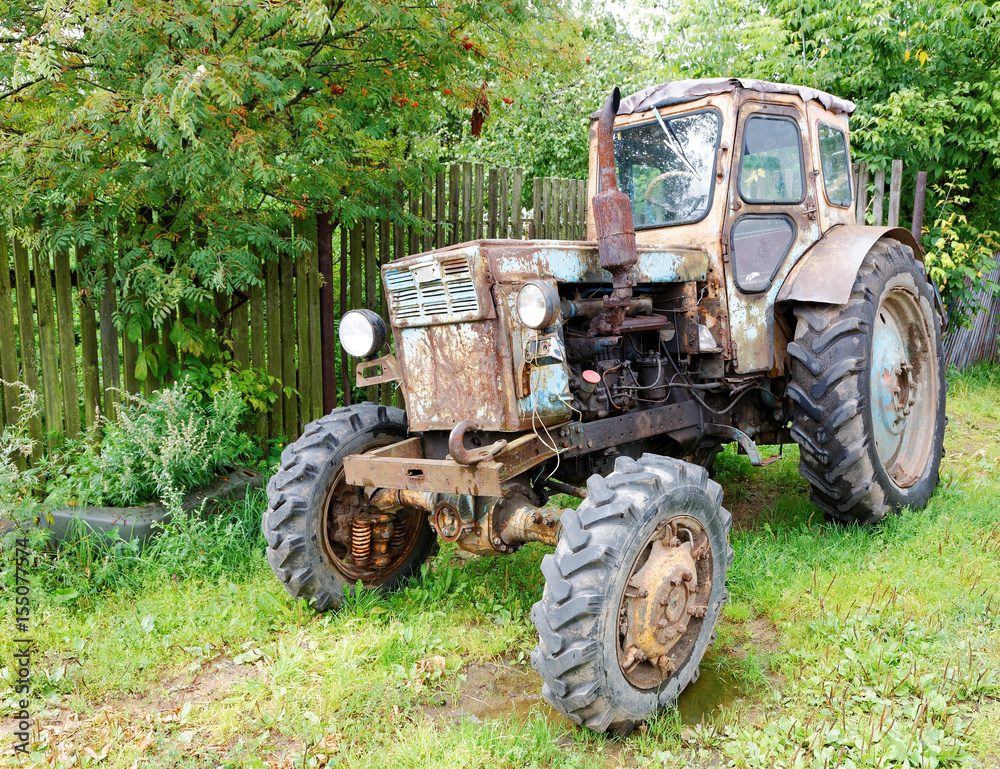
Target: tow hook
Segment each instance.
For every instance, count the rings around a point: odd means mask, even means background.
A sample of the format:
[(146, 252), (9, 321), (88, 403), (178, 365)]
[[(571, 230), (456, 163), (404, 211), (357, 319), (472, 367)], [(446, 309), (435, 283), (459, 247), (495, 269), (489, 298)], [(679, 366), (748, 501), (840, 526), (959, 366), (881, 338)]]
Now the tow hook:
[(490, 446), (473, 449), (466, 448), (464, 444), (464, 434), (476, 428), (470, 420), (465, 420), (456, 425), (450, 433), (448, 445), (451, 456), (458, 464), (471, 465), (490, 460), (507, 446), (507, 440), (498, 440)]

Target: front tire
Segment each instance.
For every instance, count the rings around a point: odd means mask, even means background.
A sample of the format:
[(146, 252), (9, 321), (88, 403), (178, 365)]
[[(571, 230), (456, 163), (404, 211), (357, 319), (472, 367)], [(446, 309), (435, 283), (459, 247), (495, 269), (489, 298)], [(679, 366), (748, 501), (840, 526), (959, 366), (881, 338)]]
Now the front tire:
[(937, 487), (945, 424), (945, 380), (940, 325), (931, 288), (910, 247), (890, 239), (880, 239), (868, 252), (859, 270), (848, 304), (842, 306), (802, 305), (794, 309), (798, 320), (795, 339), (787, 348), (792, 359), (792, 381), (787, 392), (795, 406), (792, 433), (800, 448), (800, 472), (812, 487), (811, 500), (830, 519), (844, 523), (871, 524), (906, 506), (915, 509), (925, 506)]
[[(347, 456), (364, 453), (407, 437), (406, 414), (400, 409), (367, 403), (337, 409), (306, 426), (302, 436), (283, 450), (280, 469), (267, 485), (268, 505), (261, 524), (267, 543), (266, 557), (279, 580), (293, 597), (306, 599), (319, 611), (336, 608), (344, 601), (345, 589), (352, 594), (359, 580), (365, 589), (392, 591), (417, 572), (437, 541), (425, 513), (404, 508), (388, 514), (374, 514), (368, 509), (364, 489), (346, 484), (342, 465)], [(380, 526), (389, 542), (388, 553), (380, 558), (357, 559), (358, 551), (364, 549), (364, 536), (371, 542), (373, 526)]]
[(542, 598), (530, 613), (540, 639), (530, 659), (543, 680), (542, 695), (564, 716), (595, 731), (627, 731), (660, 709), (674, 704), (681, 691), (698, 677), (700, 661), (714, 637), (714, 627), (728, 596), (724, 582), (733, 554), (727, 539), (732, 517), (721, 507), (722, 491), (702, 467), (647, 453), (638, 460), (618, 458), (615, 469), (606, 479), (596, 474), (588, 480), (588, 497), (577, 510), (567, 510), (562, 517), (562, 535), (554, 553), (541, 561), (545, 584)]

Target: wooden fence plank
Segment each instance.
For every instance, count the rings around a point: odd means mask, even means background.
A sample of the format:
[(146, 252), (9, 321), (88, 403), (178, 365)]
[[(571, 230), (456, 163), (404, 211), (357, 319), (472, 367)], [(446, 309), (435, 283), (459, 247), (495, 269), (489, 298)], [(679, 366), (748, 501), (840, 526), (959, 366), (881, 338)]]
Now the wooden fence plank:
[(105, 281), (99, 307), (99, 322), (104, 414), (106, 419), (113, 420), (116, 416), (116, 409), (120, 401), (120, 390), (121, 386), (118, 336), (114, 324), (114, 315), (117, 310), (117, 301), (116, 290), (113, 280), (113, 270), (111, 264), (105, 267)]
[[(380, 301), (378, 311), (380, 317), (388, 324), (388, 313), (387, 298), (381, 278), (381, 269), (383, 265), (388, 264), (391, 260), (391, 249), (390, 226), (388, 219), (379, 219), (378, 224), (378, 269), (376, 273), (376, 281), (379, 288)], [(392, 393), (393, 387), (392, 383), (385, 383), (378, 386), (379, 392), (379, 402), (385, 405), (392, 405)], [(444, 207), (442, 207), (442, 215), (444, 212)]]
[[(346, 224), (340, 223), (340, 246), (339, 265), (340, 287), (340, 318), (350, 309), (348, 289), (349, 285), (349, 266), (350, 234)], [(348, 357), (338, 345), (338, 353), (340, 357), (342, 390), (343, 396), (342, 405), (346, 406), (351, 404), (351, 378)], [(410, 227), (410, 241), (412, 249), (414, 230)], [(412, 213), (414, 198), (411, 194), (410, 203)]]
[(139, 393), (140, 389), (139, 383), (136, 374), (136, 367), (138, 352), (138, 345), (128, 338), (127, 326), (122, 333), (122, 360), (124, 389), (130, 394), (135, 395)]
[[(307, 231), (310, 239), (311, 259), (308, 274), (307, 295), (309, 342), (309, 356), (312, 362), (311, 377), (311, 398), (312, 408), (309, 418), (309, 422), (324, 415), (324, 371), (322, 342), (323, 326), (320, 301), (321, 283), (319, 253), (320, 255), (320, 236), (318, 219), (314, 216)], [(333, 381), (335, 402), (336, 373), (334, 364), (328, 374)]]
[[(250, 361), (250, 366), (257, 371), (266, 371), (266, 334), (264, 296), (264, 289), (262, 285), (256, 284), (249, 287)], [(265, 412), (255, 412), (253, 428), (261, 447), (266, 447), (267, 439), (267, 416)]]
[(543, 195), (543, 179), (536, 177), (532, 179), (533, 207), (532, 231), (528, 234), (530, 239), (540, 239), (542, 236), (542, 217)]
[[(284, 386), (297, 390), (298, 384), (295, 359), (297, 335), (296, 331), (294, 277), (294, 258), (289, 252), (283, 252), (279, 257), (280, 290), (280, 315), (281, 331), (280, 335), (282, 379)], [(283, 411), (284, 435), (289, 442), (299, 436), (298, 395), (294, 393), (284, 395)]]
[(566, 179), (566, 207), (567, 211), (566, 222), (566, 240), (576, 240), (577, 236), (576, 183), (576, 179)]
[(7, 383), (3, 388), (3, 411), (0, 415), (0, 426), (13, 424), (17, 418), (17, 408), (20, 402), (19, 391), (15, 384), (18, 380), (18, 369), (15, 320), (10, 281), (10, 264), (9, 243), (5, 227), (0, 223), (0, 379)]
[[(95, 426), (99, 418), (101, 405), (100, 374), (100, 365), (97, 338), (97, 323), (95, 311), (83, 294), (79, 293), (77, 302), (80, 321), (81, 357), (83, 388), (84, 424), (88, 430)], [(78, 262), (84, 259), (80, 256), (85, 253), (82, 248), (77, 252)]]
[[(145, 379), (142, 383), (142, 390), (144, 395), (148, 398), (156, 391), (160, 389), (161, 384), (156, 375), (156, 372), (152, 369), (147, 369), (147, 374)], [(143, 331), (141, 352), (149, 351), (157, 345), (160, 336), (157, 329), (152, 327)], [(244, 320), (242, 331), (246, 333), (246, 324)], [(237, 329), (234, 328), (234, 334)]]
[[(365, 284), (365, 294), (364, 307), (378, 314), (380, 307), (377, 293), (378, 279), (378, 257), (376, 241), (376, 222), (371, 219), (366, 219), (364, 223)], [(378, 385), (371, 385), (366, 388), (366, 399), (370, 402), (378, 402)], [(431, 237), (443, 238), (443, 230), (440, 226), (427, 228)], [(436, 192), (443, 190), (443, 181), (439, 174)], [(432, 219), (425, 214), (425, 218), (432, 222)], [(431, 248), (435, 247), (432, 241)]]
[(866, 222), (868, 199), (869, 171), (867, 163), (863, 162), (859, 164), (859, 169), (857, 189), (856, 218), (856, 223), (863, 226)]
[[(41, 243), (32, 248), (35, 283), (35, 294), (38, 323), (39, 352), (47, 443), (50, 450), (54, 449), (56, 438), (64, 430), (63, 421), (62, 397), (60, 386), (58, 351), (58, 333), (54, 307), (54, 301), (49, 252)], [(39, 228), (36, 222), (36, 235)]]
[[(407, 190), (408, 202), (407, 210), (412, 218), (419, 219), (420, 215), (420, 196), (415, 190)], [(417, 226), (411, 223), (408, 227), (408, 254), (416, 253), (420, 250), (419, 229)]]
[(459, 242), (461, 233), (460, 210), (460, 195), (461, 169), (458, 164), (452, 164), (449, 169), (449, 181), (448, 198), (449, 204), (448, 215), (450, 227), (448, 234), (447, 243), (451, 245)]
[(433, 225), (434, 214), (433, 213), (433, 198), (430, 186), (425, 186), (421, 194), (421, 217), (423, 221), (422, 251), (428, 251), (434, 248), (434, 239), (435, 233)]
[[(294, 287), (296, 326), (297, 331), (296, 354), (299, 398), (298, 398), (300, 422), (303, 426), (312, 419), (312, 369), (314, 361), (311, 356), (310, 341), (309, 306), (310, 301), (309, 286), (309, 274), (312, 257), (311, 249), (307, 248), (305, 252), (298, 255), (295, 260), (295, 283)], [(306, 222), (301, 222), (297, 226), (299, 245), (304, 241), (308, 242), (306, 231)]]
[(465, 242), (472, 240), (474, 230), (473, 226), (472, 203), (473, 172), (471, 163), (463, 163), (462, 168), (463, 177), (462, 184), (462, 205), (463, 231), (462, 240)]
[(276, 440), (286, 435), (284, 422), (283, 375), (280, 302), (281, 303), (279, 264), (277, 260), (267, 259), (265, 263), (265, 311), (267, 359), (267, 374), (276, 381), (272, 385), (272, 392), (277, 398), (271, 403), (268, 433), (269, 440)]
[[(35, 393), (39, 393), (38, 364), (35, 340), (35, 324), (31, 292), (30, 265), (29, 257), (25, 246), (16, 235), (13, 239), (13, 250), (16, 288), (16, 304), (18, 323), (18, 332), (21, 355), (21, 381)], [(29, 434), (35, 444), (35, 450), (31, 458), (37, 459), (41, 452), (42, 424), (40, 418), (31, 418), (29, 425)]]
[(475, 163), (474, 168), (472, 214), (474, 220), (473, 224), (475, 233), (475, 239), (481, 239), (484, 235), (484, 204), (483, 197), (484, 175), (484, 165), (481, 163)]
[(444, 171), (442, 170), (437, 172), (435, 179), (435, 203), (434, 214), (436, 222), (435, 233), (435, 248), (442, 248), (447, 245), (447, 220), (446, 197), (446, 183)]
[(76, 360), (75, 317), (73, 306), (72, 283), (69, 253), (68, 249), (62, 248), (54, 253), (56, 304), (58, 323), (58, 337), (63, 399), (62, 405), (65, 418), (65, 435), (70, 438), (77, 438), (81, 425), (79, 387)]
[(523, 169), (519, 167), (514, 169), (511, 210), (512, 218), (512, 234), (515, 239), (521, 239), (523, 234), (522, 209), (523, 177)]
[(892, 160), (891, 169), (890, 194), (888, 212), (888, 218), (887, 223), (889, 227), (897, 227), (899, 224), (903, 169), (903, 163), (901, 159)]
[(230, 312), (232, 327), (233, 360), (243, 369), (250, 368), (249, 305), (248, 288), (241, 295), (237, 294), (232, 297), (231, 301), (236, 305)]
[[(350, 304), (348, 309), (364, 307), (362, 266), (363, 262), (363, 225), (360, 221), (351, 228), (350, 238), (351, 242), (350, 251)], [(352, 393), (351, 397), (353, 402), (353, 386), (356, 380), (356, 361), (341, 350), (342, 357), (348, 361), (350, 382), (348, 390)], [(426, 201), (430, 197), (425, 193), (421, 193), (422, 200)]]
[(577, 238), (583, 241), (587, 236), (587, 184), (586, 180), (578, 180), (577, 185), (578, 213), (579, 218)]
[(881, 169), (875, 172), (874, 179), (875, 189), (873, 199), (873, 224), (876, 226), (882, 226), (885, 189), (885, 171)]
[(490, 167), (488, 175), (487, 202), (487, 237), (494, 240), (497, 236), (498, 201), (499, 191), (498, 170)]
[(498, 237), (506, 240), (509, 236), (509, 223), (510, 216), (509, 193), (509, 170), (506, 166), (499, 169), (499, 224)]

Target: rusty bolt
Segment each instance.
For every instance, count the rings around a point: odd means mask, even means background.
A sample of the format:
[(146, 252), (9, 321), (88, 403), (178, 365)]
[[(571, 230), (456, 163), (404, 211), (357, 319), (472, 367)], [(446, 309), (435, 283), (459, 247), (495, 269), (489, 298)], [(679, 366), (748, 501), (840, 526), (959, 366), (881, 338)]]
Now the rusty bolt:
[(659, 602), (661, 606), (668, 606), (670, 602), (668, 597), (664, 597), (662, 598), (661, 598)]
[(544, 519), (544, 525), (549, 528), (554, 528), (557, 522), (553, 517), (549, 516)]
[(500, 537), (494, 537), (493, 542), (494, 546), (502, 547), (503, 543)]
[(670, 546), (673, 547), (679, 547), (681, 543), (679, 539), (680, 538), (674, 537), (670, 540)]
[(685, 582), (690, 582), (693, 578), (693, 573), (689, 571), (687, 571), (682, 574), (682, 580)]
[(663, 628), (667, 627), (671, 624), (669, 620), (665, 619), (662, 619), (658, 621), (658, 627)]
[(648, 591), (644, 589), (640, 589), (638, 594), (639, 598), (644, 598), (648, 597)]
[(679, 586), (682, 582), (681, 578), (677, 577), (678, 576), (674, 576), (669, 579), (669, 583), (673, 586)]
[(536, 512), (531, 514), (531, 522), (536, 525), (542, 523), (542, 517), (540, 513)]

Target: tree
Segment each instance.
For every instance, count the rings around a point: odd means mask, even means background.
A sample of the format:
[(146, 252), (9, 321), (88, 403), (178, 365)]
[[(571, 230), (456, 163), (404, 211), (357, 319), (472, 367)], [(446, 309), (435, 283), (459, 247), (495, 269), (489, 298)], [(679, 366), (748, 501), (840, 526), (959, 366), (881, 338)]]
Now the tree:
[(399, 184), (419, 184), (422, 162), (438, 157), (436, 128), (445, 110), (470, 109), (485, 72), (496, 78), (517, 77), (540, 50), (524, 33), (542, 23), (562, 24), (560, 5), (514, 0), (419, 4), (369, 3), (362, 0), (68, 0), (58, 5), (12, 0), (0, 14), (0, 180), (22, 224), (44, 215), (46, 238), (79, 249), (87, 283), (100, 287), (106, 267), (130, 299), (133, 312), (158, 325), (180, 302), (206, 305), (213, 292), (245, 288), (259, 273), (259, 256), (292, 247), (287, 235), (295, 219), (310, 210), (328, 210), (334, 219), (400, 215), (389, 204)]

